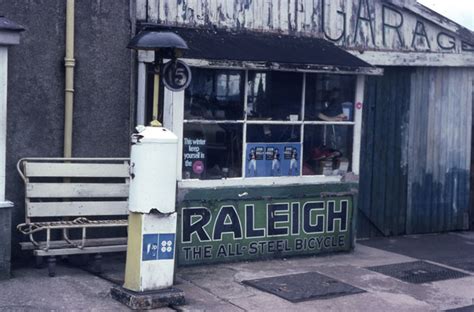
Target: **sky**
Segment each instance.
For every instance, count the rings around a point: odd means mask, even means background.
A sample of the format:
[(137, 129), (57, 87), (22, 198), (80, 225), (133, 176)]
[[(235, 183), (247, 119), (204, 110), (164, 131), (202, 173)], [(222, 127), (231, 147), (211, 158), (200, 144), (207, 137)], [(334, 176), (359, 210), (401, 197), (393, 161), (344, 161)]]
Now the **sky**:
[(447, 17), (463, 26), (468, 28), (474, 31), (474, 0), (418, 0), (418, 2)]

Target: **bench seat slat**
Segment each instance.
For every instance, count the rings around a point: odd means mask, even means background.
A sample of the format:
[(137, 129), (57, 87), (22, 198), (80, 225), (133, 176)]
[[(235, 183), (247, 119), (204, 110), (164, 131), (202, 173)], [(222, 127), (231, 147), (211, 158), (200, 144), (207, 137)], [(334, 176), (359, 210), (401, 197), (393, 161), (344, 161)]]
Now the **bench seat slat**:
[(120, 164), (86, 163), (43, 163), (25, 162), (25, 177), (81, 177), (85, 178), (89, 177), (94, 178), (94, 177), (101, 178), (129, 178), (129, 167), (127, 163)]
[(71, 201), (67, 202), (29, 202), (27, 211), (28, 217), (55, 217), (60, 216), (64, 217), (81, 216), (101, 216), (124, 215), (128, 214), (128, 201), (82, 201), (84, 202), (76, 201), (74, 202)]
[(122, 252), (127, 250), (127, 245), (116, 245), (114, 246), (88, 247), (84, 247), (83, 249), (73, 248), (51, 249), (47, 251), (39, 249), (34, 251), (34, 256), (48, 256), (69, 255), (84, 254), (103, 253)]
[(29, 198), (116, 198), (121, 197), (125, 198), (128, 197), (129, 185), (124, 183), (116, 184), (108, 183), (110, 184), (94, 183), (28, 183), (26, 187), (26, 197)]

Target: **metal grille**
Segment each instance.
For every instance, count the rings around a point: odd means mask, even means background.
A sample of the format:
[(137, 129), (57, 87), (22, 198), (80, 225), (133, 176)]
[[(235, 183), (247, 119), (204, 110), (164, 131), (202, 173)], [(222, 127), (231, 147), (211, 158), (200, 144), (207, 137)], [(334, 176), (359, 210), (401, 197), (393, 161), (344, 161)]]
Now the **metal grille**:
[(350, 285), (315, 272), (309, 272), (307, 273), (297, 274), (273, 277), (269, 278), (251, 280), (243, 281), (244, 284), (249, 285), (258, 289), (272, 294), (294, 303), (316, 299), (324, 299), (337, 297), (346, 295), (362, 293), (365, 291)]
[(453, 279), (465, 277), (470, 275), (464, 273), (422, 261), (416, 261), (414, 262), (401, 263), (372, 267), (368, 267), (369, 270), (383, 274), (409, 283), (418, 284), (433, 282), (437, 281)]

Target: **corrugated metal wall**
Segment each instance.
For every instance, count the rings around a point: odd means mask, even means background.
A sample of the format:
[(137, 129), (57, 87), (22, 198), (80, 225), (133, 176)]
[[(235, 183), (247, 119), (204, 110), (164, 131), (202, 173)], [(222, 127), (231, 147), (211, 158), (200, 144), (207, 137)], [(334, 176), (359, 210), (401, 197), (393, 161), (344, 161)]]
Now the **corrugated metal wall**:
[(415, 233), (424, 233), (466, 229), (469, 225), (469, 205), (471, 146), (471, 136), (474, 70), (458, 68), (386, 68), (384, 77), (368, 77), (364, 116), (361, 163), (360, 196), (358, 218), (358, 237), (366, 237), (378, 235), (397, 235)]
[(469, 224), (469, 206), (471, 143), (472, 105), (472, 81), (474, 77), (474, 69), (448, 68), (418, 68), (411, 78), (411, 88), (408, 154), (407, 233), (424, 233), (466, 229)]
[(410, 86), (411, 68), (385, 68), (384, 76), (376, 77), (368, 77), (367, 82), (363, 123), (363, 128), (361, 160), (360, 190), (358, 220), (358, 237), (383, 236), (405, 234), (407, 196), (407, 165), (406, 156), (408, 144), (407, 137), (407, 128), (409, 116)]

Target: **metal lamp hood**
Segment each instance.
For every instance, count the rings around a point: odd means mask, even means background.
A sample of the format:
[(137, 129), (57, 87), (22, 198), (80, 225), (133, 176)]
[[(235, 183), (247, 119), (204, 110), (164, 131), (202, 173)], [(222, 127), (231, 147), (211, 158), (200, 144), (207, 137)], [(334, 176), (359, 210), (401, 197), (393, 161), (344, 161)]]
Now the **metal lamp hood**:
[(188, 47), (186, 43), (180, 36), (173, 32), (142, 31), (132, 39), (129, 43), (127, 47), (131, 49), (140, 50), (156, 50), (167, 49), (188, 50)]

